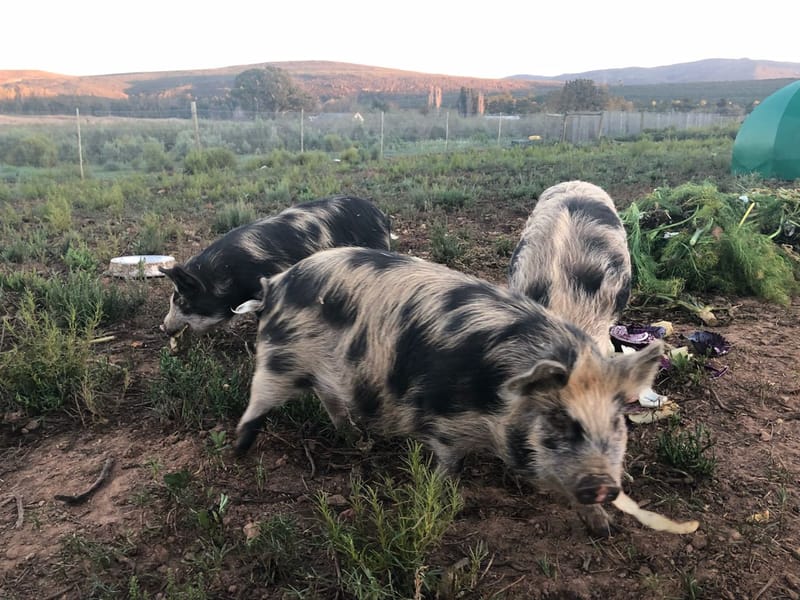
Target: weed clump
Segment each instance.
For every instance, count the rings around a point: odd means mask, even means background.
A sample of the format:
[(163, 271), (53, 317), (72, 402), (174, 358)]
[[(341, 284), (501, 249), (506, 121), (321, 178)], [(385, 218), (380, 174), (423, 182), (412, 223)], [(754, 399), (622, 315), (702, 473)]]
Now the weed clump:
[(236, 203), (224, 205), (216, 214), (215, 220), (212, 228), (215, 233), (226, 233), (235, 228), (244, 225), (254, 222), (257, 216), (254, 207), (249, 203), (239, 199)]
[(378, 599), (418, 597), (433, 589), (434, 575), (427, 567), (429, 554), (440, 542), (444, 534), (464, 504), (456, 483), (431, 467), (423, 458), (421, 444), (410, 443), (404, 470), (410, 479), (405, 483), (397, 483), (387, 476), (379, 485), (369, 485), (357, 478), (352, 481), (351, 503), (352, 517), (344, 521), (332, 511), (324, 492), (316, 497), (316, 508), (321, 518), (327, 545), (337, 557), (341, 566), (340, 583), (346, 593), (358, 598), (373, 598)]
[(716, 469), (716, 460), (712, 450), (714, 444), (708, 429), (701, 424), (696, 424), (693, 429), (681, 428), (679, 418), (673, 418), (667, 424), (666, 428), (659, 434), (657, 442), (657, 452), (660, 460), (669, 465), (699, 478), (710, 477)]
[(249, 380), (246, 365), (217, 355), (209, 345), (200, 343), (188, 350), (184, 356), (173, 356), (166, 347), (159, 355), (160, 375), (153, 381), (148, 392), (151, 405), (159, 415), (164, 418), (177, 421), (184, 425), (201, 427), (207, 418), (216, 419), (242, 413), (245, 408)]
[(98, 313), (83, 322), (73, 309), (67, 316), (65, 322), (59, 323), (50, 313), (37, 309), (32, 293), (26, 292), (22, 297), (19, 308), (14, 318), (5, 317), (0, 325), (0, 410), (8, 411), (21, 410), (30, 415), (40, 415), (59, 410), (88, 408), (94, 412), (95, 394), (100, 387), (92, 359), (91, 342), (100, 317)]

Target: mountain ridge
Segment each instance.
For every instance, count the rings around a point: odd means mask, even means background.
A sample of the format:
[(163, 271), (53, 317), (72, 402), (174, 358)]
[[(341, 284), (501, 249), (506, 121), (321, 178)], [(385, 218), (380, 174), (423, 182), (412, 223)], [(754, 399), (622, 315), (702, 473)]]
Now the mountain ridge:
[(695, 61), (650, 67), (630, 67), (594, 70), (577, 73), (566, 73), (551, 77), (523, 74), (509, 76), (510, 79), (537, 81), (545, 80), (562, 82), (577, 79), (592, 79), (596, 84), (607, 85), (639, 85), (673, 83), (693, 83), (731, 81), (745, 81), (790, 78), (800, 78), (800, 63), (741, 58), (735, 59), (711, 58)]
[(742, 59), (711, 59), (653, 67), (632, 67), (568, 73), (553, 77), (530, 75), (514, 75), (497, 79), (417, 72), (383, 67), (321, 60), (303, 61), (266, 62), (209, 69), (119, 73), (84, 76), (65, 75), (39, 70), (0, 70), (0, 100), (23, 101), (34, 98), (63, 97), (91, 97), (115, 100), (131, 99), (137, 95), (155, 97), (210, 97), (224, 95), (230, 89), (237, 74), (248, 69), (272, 66), (283, 69), (308, 93), (320, 99), (321, 103), (366, 94), (425, 94), (437, 87), (446, 93), (458, 92), (460, 88), (473, 88), (486, 94), (521, 93), (545, 93), (572, 79), (593, 79), (597, 84), (615, 86), (693, 82), (742, 81), (788, 78), (800, 78), (800, 63)]

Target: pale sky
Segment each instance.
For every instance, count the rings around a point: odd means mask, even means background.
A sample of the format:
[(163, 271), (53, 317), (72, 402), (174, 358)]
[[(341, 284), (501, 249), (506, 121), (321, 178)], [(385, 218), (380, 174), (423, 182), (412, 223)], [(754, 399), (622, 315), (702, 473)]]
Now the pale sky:
[(405, 0), (399, 3), (376, 0), (289, 0), (229, 1), (138, 0), (130, 1), (88, 0), (5, 0), (0, 11), (0, 69), (36, 69), (68, 75), (83, 75), (210, 68), (278, 61), (326, 60), (439, 74), (499, 78), (517, 74), (552, 76), (606, 68), (658, 66), (711, 58), (740, 58), (800, 62), (800, 9), (794, 0), (763, 0), (749, 3), (713, 2), (698, 0), (589, 2), (584, 0), (531, 0), (514, 2), (463, 0)]

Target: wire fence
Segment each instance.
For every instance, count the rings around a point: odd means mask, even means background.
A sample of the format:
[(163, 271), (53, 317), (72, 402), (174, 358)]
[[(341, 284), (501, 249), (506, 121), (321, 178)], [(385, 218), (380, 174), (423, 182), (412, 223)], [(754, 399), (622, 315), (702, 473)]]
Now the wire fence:
[[(556, 143), (591, 144), (603, 139), (630, 139), (650, 131), (681, 131), (709, 128), (737, 128), (743, 117), (697, 112), (631, 112), (613, 111), (562, 114), (538, 113), (520, 116), (482, 115), (465, 117), (454, 111), (412, 111), (316, 113), (285, 113), (264, 117), (219, 120), (203, 118), (193, 111), (185, 118), (136, 118), (88, 115), (76, 111), (76, 115), (0, 116), (0, 162), (13, 165), (45, 163), (54, 155), (56, 162), (74, 160), (76, 132), (81, 141), (81, 159), (94, 165), (117, 166), (131, 165), (149, 153), (155, 157), (160, 151), (173, 160), (183, 158), (195, 148), (226, 148), (238, 155), (258, 155), (280, 150), (294, 152), (319, 151), (342, 155), (348, 152), (356, 152), (375, 158), (461, 149)], [(34, 154), (34, 159), (26, 160), (25, 154)]]

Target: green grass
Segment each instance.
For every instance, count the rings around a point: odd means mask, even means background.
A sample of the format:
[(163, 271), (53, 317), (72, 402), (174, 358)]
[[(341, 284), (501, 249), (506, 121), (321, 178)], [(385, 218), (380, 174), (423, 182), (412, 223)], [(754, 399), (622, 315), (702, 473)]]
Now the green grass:
[(464, 241), (458, 234), (449, 232), (446, 221), (434, 221), (429, 228), (431, 257), (433, 261), (452, 267), (465, 255), (467, 247)]
[(159, 375), (150, 385), (148, 392), (150, 405), (161, 417), (189, 427), (202, 427), (207, 421), (240, 415), (245, 410), (248, 394), (250, 365), (230, 358), (214, 350), (212, 345), (203, 341), (199, 341), (183, 355), (174, 356), (165, 347), (159, 355)]
[(37, 309), (32, 293), (24, 292), (14, 317), (5, 317), (0, 325), (0, 338), (7, 347), (0, 355), (0, 405), (4, 411), (21, 410), (31, 415), (41, 415), (56, 411), (97, 411), (96, 394), (102, 386), (97, 363), (93, 359), (91, 342), (100, 319), (99, 311), (90, 317), (79, 318), (75, 310), (69, 311), (60, 322), (47, 312)]
[(411, 442), (405, 462), (406, 482), (398, 483), (387, 477), (378, 485), (369, 485), (357, 478), (353, 480), (350, 496), (351, 515), (343, 520), (329, 505), (325, 493), (318, 494), (315, 505), (321, 520), (327, 545), (337, 557), (341, 567), (338, 582), (346, 593), (357, 598), (407, 598), (420, 591), (431, 592), (437, 580), (437, 573), (429, 568), (429, 555), (441, 542), (442, 538), (463, 505), (457, 484), (431, 468), (422, 455), (422, 446)]
[(222, 234), (242, 225), (251, 223), (257, 219), (257, 214), (255, 208), (249, 203), (239, 199), (236, 203), (223, 205), (217, 212), (212, 230), (216, 233)]
[[(106, 326), (133, 316), (144, 301), (146, 291), (142, 282), (113, 280), (108, 282), (101, 281), (94, 272), (77, 268), (62, 276), (56, 275), (45, 276), (34, 271), (14, 271), (7, 274), (0, 272), (0, 301), (11, 293), (21, 294), (28, 293), (41, 315), (47, 314), (57, 326), (66, 327), (72, 324), (79, 328)], [(87, 260), (85, 256), (74, 254), (73, 264)]]
[(657, 454), (662, 462), (679, 470), (701, 479), (712, 476), (716, 468), (717, 462), (713, 452), (714, 443), (709, 430), (703, 425), (698, 423), (692, 428), (682, 428), (679, 419), (674, 418), (667, 422), (666, 427), (658, 434), (657, 443)]

